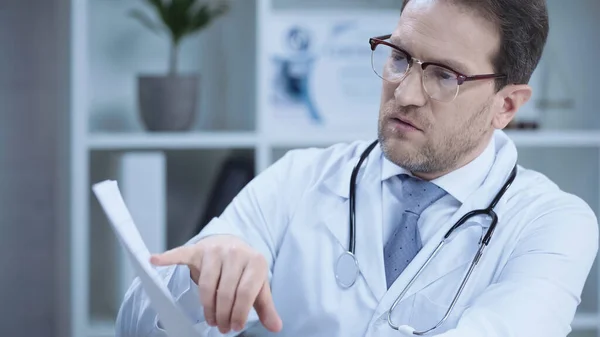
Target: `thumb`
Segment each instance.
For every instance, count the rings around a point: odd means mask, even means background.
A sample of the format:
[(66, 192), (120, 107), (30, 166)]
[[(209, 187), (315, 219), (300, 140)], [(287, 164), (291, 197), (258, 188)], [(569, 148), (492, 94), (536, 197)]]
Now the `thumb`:
[(254, 306), (260, 320), (265, 328), (272, 332), (279, 332), (282, 328), (282, 322), (276, 310), (275, 305), (273, 301), (271, 292), (270, 287), (268, 281), (265, 281), (256, 299)]

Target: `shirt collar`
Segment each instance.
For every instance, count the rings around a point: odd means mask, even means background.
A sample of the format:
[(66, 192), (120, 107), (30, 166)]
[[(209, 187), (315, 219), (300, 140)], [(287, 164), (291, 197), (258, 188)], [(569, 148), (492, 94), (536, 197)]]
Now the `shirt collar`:
[[(493, 164), (495, 156), (495, 141), (493, 136), (486, 149), (477, 157), (472, 161), (466, 165), (445, 175), (430, 181), (442, 188), (449, 194), (462, 203), (475, 191), (481, 186)], [(412, 175), (409, 171), (391, 162), (384, 156), (382, 156), (383, 160), (381, 177), (383, 182), (384, 181), (401, 174), (407, 174)]]

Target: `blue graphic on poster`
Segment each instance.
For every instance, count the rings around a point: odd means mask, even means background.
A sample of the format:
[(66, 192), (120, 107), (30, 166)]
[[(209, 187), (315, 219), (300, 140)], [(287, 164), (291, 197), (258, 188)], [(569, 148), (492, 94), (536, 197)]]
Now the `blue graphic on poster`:
[(320, 123), (322, 119), (312, 101), (312, 97), (309, 92), (309, 82), (314, 62), (315, 55), (311, 50), (311, 39), (310, 32), (305, 28), (300, 26), (296, 26), (289, 29), (286, 37), (287, 55), (274, 57), (278, 73), (275, 78), (274, 88), (276, 89), (274, 98), (277, 103), (290, 105), (293, 104), (304, 106), (311, 120), (315, 122)]

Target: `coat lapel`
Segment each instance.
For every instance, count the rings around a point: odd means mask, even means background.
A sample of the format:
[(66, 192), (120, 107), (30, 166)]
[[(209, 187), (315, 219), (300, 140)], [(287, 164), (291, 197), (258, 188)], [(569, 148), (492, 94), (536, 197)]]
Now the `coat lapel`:
[[(383, 257), (382, 234), (381, 168), (381, 150), (377, 145), (363, 164), (357, 176), (356, 189), (356, 234), (355, 239), (356, 255), (361, 273), (373, 295), (379, 300), (384, 294), (386, 290)], [(340, 197), (340, 202), (336, 203), (329, 217), (324, 220), (325, 224), (343, 247), (344, 250), (348, 250), (350, 224), (349, 219), (349, 190), (352, 171), (359, 160), (360, 152), (350, 160), (331, 176), (325, 180), (325, 185), (333, 192)]]
[(383, 254), (382, 232), (381, 167), (381, 149), (377, 146), (373, 150), (365, 166), (366, 170), (358, 182), (356, 189), (356, 253), (359, 263), (360, 270), (370, 287), (375, 297), (378, 299), (382, 298), (387, 289), (385, 277)]

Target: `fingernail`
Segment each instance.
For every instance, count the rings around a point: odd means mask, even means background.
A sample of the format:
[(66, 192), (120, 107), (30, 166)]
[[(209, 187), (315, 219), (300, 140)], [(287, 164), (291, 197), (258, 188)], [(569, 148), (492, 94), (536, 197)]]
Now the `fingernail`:
[(233, 326), (233, 330), (237, 332), (240, 332), (238, 331), (242, 330), (242, 326), (240, 324), (236, 323), (234, 323)]

